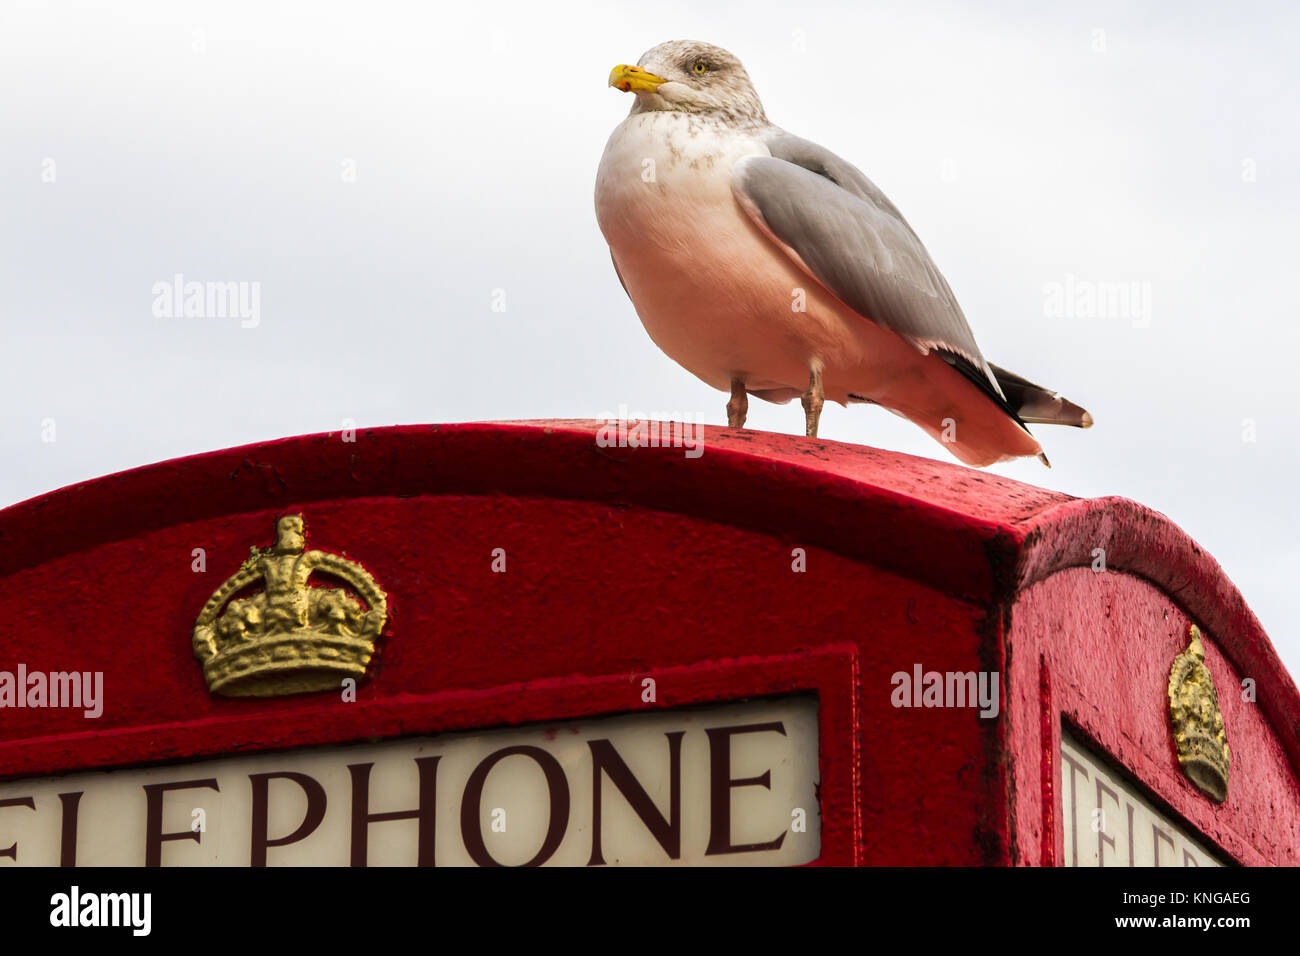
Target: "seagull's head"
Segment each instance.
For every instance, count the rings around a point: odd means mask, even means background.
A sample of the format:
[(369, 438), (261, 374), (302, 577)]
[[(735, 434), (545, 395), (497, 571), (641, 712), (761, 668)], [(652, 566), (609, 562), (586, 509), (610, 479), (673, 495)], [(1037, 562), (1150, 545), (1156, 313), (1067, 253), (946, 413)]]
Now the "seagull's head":
[(647, 51), (634, 66), (622, 64), (611, 70), (609, 86), (637, 95), (632, 113), (661, 110), (714, 115), (732, 123), (766, 124), (767, 120), (760, 100), (746, 71), (738, 58), (722, 48), (703, 42), (684, 40), (663, 43)]

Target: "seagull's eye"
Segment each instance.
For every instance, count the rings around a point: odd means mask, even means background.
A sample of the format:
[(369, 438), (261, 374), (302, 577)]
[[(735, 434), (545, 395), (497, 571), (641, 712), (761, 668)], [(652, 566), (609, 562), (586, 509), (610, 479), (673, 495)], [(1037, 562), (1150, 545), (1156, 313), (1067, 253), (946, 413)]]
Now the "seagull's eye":
[(708, 67), (704, 60), (697, 60), (692, 67), (694, 73), (698, 75), (703, 75), (708, 72)]

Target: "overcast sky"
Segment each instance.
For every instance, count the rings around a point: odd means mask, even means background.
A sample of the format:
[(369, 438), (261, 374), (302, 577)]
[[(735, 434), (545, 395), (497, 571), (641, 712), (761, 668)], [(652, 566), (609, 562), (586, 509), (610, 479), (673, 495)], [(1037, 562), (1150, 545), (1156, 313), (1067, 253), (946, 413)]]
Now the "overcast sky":
[[(1220, 561), (1255, 610), (1293, 673), (1300, 673), (1297, 404), (1300, 333), (1294, 296), (1300, 187), (1295, 5), (979, 2), (672, 2), (394, 4), (132, 3), (127, 11), (0, 2), (0, 457), (0, 507), (89, 478), (172, 457), (342, 426), (592, 416), (619, 408), (725, 423), (724, 401), (651, 344), (616, 279), (593, 215), (593, 180), (605, 141), (631, 101), (605, 85), (610, 68), (669, 38), (707, 39), (743, 59), (774, 122), (828, 146), (863, 169), (902, 209), (950, 281), (988, 358), (1083, 403), (1098, 421), (1091, 431), (1037, 428), (1054, 469), (1028, 459), (995, 471), (1078, 496), (1125, 495), (1167, 514)], [(188, 281), (258, 283), (257, 325), (239, 318), (167, 318), (156, 287), (180, 273)], [(945, 451), (916, 427), (876, 408), (826, 406), (822, 437), (942, 458)], [(750, 426), (799, 434), (802, 410), (753, 401)], [(1128, 301), (1086, 298), (1127, 289)]]

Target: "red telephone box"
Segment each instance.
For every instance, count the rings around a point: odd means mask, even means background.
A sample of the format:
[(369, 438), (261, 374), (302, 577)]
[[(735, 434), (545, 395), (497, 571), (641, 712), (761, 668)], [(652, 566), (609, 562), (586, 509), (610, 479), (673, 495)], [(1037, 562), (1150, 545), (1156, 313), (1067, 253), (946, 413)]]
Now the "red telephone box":
[(662, 423), (551, 421), (383, 428), (294, 438), (161, 463), (65, 488), (0, 512), (0, 864), (805, 864), (1258, 865), (1300, 863), (1300, 696), (1254, 616), (1215, 562), (1164, 517), (1126, 499), (1080, 500), (956, 465), (800, 437)]

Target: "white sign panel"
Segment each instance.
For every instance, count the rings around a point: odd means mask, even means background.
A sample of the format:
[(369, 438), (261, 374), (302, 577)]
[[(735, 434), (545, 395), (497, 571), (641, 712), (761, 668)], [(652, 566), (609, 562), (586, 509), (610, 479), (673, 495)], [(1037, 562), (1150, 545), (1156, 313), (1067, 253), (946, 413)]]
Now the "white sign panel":
[(1063, 731), (1061, 781), (1065, 862), (1071, 866), (1150, 866), (1181, 867), (1222, 865), (1202, 844), (1166, 814), (1156, 808), (1123, 776), (1104, 764), (1087, 749)]
[(339, 865), (608, 864), (780, 865), (813, 862), (820, 854), (817, 705), (814, 697), (791, 697), (715, 707), (661, 711), (485, 732), (197, 761), (180, 765), (83, 773), (0, 784), (0, 865)]

